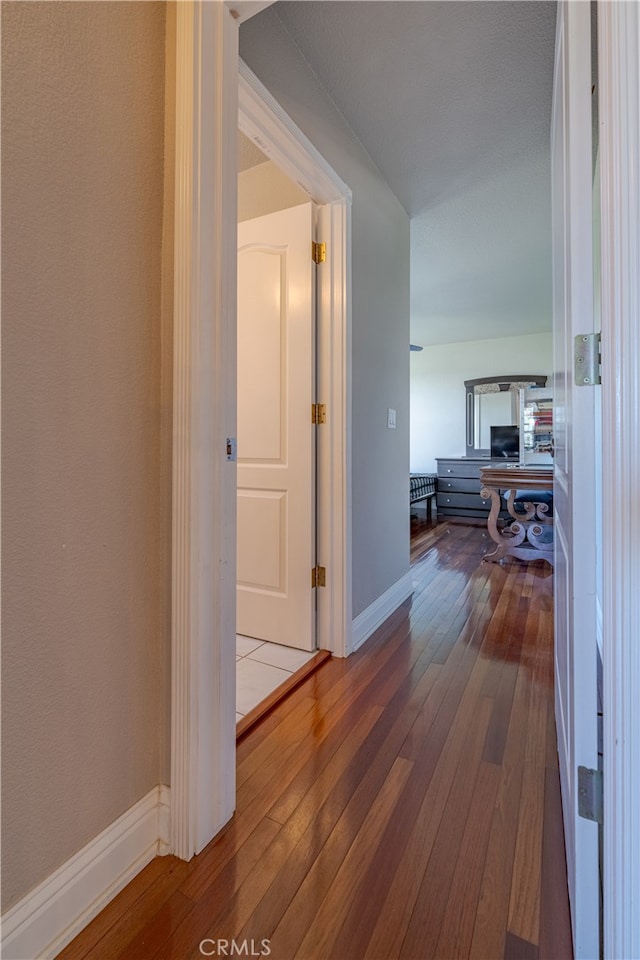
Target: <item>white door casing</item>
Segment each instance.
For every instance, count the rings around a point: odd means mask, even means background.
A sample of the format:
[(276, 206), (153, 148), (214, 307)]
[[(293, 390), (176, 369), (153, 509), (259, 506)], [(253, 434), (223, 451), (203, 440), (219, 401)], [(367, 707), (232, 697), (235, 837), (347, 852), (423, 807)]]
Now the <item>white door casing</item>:
[(574, 385), (573, 343), (575, 335), (593, 332), (590, 15), (590, 4), (561, 1), (558, 6), (551, 145), (552, 165), (555, 468), (554, 475), (555, 571), (555, 658), (556, 718), (570, 899), (575, 957), (592, 959), (599, 955), (598, 824), (578, 816), (578, 765), (597, 770), (597, 682), (595, 496), (595, 397), (593, 387)]
[[(182, 420), (174, 409), (174, 437), (171, 822), (173, 852), (186, 859), (232, 814), (234, 761), (233, 656), (228, 665), (222, 654), (233, 649), (224, 638), (228, 623), (234, 627), (235, 587), (234, 471), (219, 484), (206, 478), (211, 461), (190, 425), (189, 408), (200, 397), (203, 410), (215, 410), (214, 470), (225, 471), (224, 438), (233, 434), (235, 394), (235, 361), (227, 363), (235, 348), (236, 169), (237, 25), (226, 4), (185, 0), (177, 5), (176, 60), (176, 161), (175, 322), (185, 339), (174, 353), (174, 407), (178, 396)], [(637, 638), (640, 634), (639, 571), (640, 514), (637, 509), (640, 446), (627, 440), (640, 434), (638, 342), (640, 221), (638, 165), (627, 161), (640, 155), (638, 79), (640, 75), (640, 12), (636, 3), (598, 3), (602, 183), (602, 291), (604, 452), (603, 513), (605, 578), (603, 603), (605, 727), (605, 956), (629, 960), (640, 957), (640, 893), (639, 822), (640, 660)], [(341, 358), (324, 375), (339, 420), (323, 468), (333, 484), (325, 496), (334, 509), (327, 534), (327, 547), (338, 560), (327, 576), (337, 575), (338, 588), (326, 617), (343, 655), (350, 625), (350, 533), (348, 522), (350, 489), (349, 435), (350, 193), (326, 172), (307, 139), (278, 120), (271, 142), (288, 147), (302, 159), (299, 169), (306, 163), (335, 191), (312, 197), (326, 206), (335, 255), (323, 295), (332, 307), (331, 336)], [(217, 290), (214, 317), (224, 359), (214, 379), (201, 378), (189, 344), (198, 337), (203, 283)], [(253, 105), (269, 122), (280, 110), (257, 81), (250, 91), (240, 78), (240, 120), (248, 122)], [(207, 496), (216, 489), (216, 540), (204, 539), (201, 555), (191, 539), (198, 530), (200, 495)], [(204, 233), (196, 215), (202, 195), (212, 190), (216, 199), (209, 203), (217, 237)], [(204, 685), (213, 660), (220, 698), (207, 695), (201, 706), (202, 685), (190, 686), (200, 676)], [(213, 591), (204, 618), (198, 615), (198, 596), (210, 583), (210, 570), (219, 566)], [(192, 275), (188, 264), (209, 263), (208, 276)], [(627, 433), (621, 442), (616, 429), (622, 422)], [(219, 241), (220, 231), (229, 235), (229, 244)]]
[(629, 960), (640, 958), (640, 589), (640, 343), (640, 7), (638, 3), (598, 3), (598, 55), (601, 179), (603, 483), (603, 640), (604, 786), (604, 957)]
[(238, 27), (224, 4), (184, 1), (176, 5), (175, 80), (176, 103), (175, 164), (172, 547), (171, 736), (171, 844), (174, 854), (187, 860), (202, 849), (232, 816), (235, 805), (235, 465), (226, 458), (226, 438), (235, 436), (237, 165), (236, 160)]
[(315, 399), (315, 268), (311, 255), (314, 209), (308, 203), (238, 224), (238, 264), (237, 603), (237, 631), (244, 635), (308, 650), (315, 649), (315, 595), (311, 583), (311, 570), (315, 563), (315, 428), (311, 419), (311, 407)]
[(235, 805), (235, 742), (236, 468), (227, 458), (227, 439), (236, 435), (236, 378), (237, 128), (258, 136), (267, 152), (274, 148), (283, 169), (305, 186), (313, 200), (324, 205), (319, 217), (329, 244), (326, 267), (319, 279), (322, 328), (319, 349), (319, 382), (326, 390), (327, 422), (319, 457), (319, 470), (324, 479), (321, 497), (325, 512), (318, 539), (319, 557), (327, 557), (327, 589), (318, 605), (319, 645), (342, 657), (349, 651), (351, 631), (350, 428), (350, 214), (351, 192), (246, 67), (239, 78), (238, 23), (226, 3), (184, 0), (176, 5), (175, 74), (168, 73), (167, 84), (175, 86), (175, 186), (173, 416), (171, 715), (171, 848), (176, 855), (187, 860), (202, 849), (232, 816)]
[(317, 268), (317, 400), (326, 404), (326, 421), (317, 434), (317, 562), (326, 568), (326, 587), (316, 591), (317, 646), (343, 658), (351, 652), (352, 618), (351, 587), (351, 459), (350, 454), (351, 380), (349, 375), (351, 356), (351, 191), (283, 110), (252, 71), (239, 60), (238, 127), (285, 173), (301, 187), (318, 206), (317, 239), (326, 243), (326, 261)]

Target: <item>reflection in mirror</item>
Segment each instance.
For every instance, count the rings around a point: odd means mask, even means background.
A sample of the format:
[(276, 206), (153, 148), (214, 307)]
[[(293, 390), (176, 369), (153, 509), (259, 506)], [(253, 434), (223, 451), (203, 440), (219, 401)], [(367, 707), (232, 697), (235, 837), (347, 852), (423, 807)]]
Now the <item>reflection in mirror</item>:
[(466, 457), (490, 457), (490, 427), (518, 424), (518, 390), (532, 386), (545, 386), (547, 378), (543, 375), (512, 375), (510, 376), (481, 378), (473, 380), (465, 381), (466, 395)]
[(504, 392), (475, 394), (475, 427), (474, 434), (479, 440), (479, 447), (484, 448), (490, 448), (490, 426), (495, 425), (508, 425), (517, 423), (517, 395), (514, 391)]

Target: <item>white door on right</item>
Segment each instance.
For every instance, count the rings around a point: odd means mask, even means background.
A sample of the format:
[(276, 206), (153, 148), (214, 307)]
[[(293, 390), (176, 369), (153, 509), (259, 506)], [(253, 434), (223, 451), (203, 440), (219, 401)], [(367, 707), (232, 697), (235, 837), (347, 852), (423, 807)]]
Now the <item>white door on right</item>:
[(315, 395), (315, 267), (311, 256), (314, 220), (314, 205), (308, 203), (238, 224), (238, 431), (237, 506), (237, 629), (240, 634), (310, 651), (315, 648), (315, 595), (310, 582), (315, 561), (315, 429), (310, 412)]
[(578, 767), (598, 770), (597, 710), (596, 567), (596, 446), (594, 386), (577, 385), (574, 376), (574, 340), (577, 335), (587, 335), (594, 331), (593, 291), (590, 3), (561, 0), (558, 4), (551, 141), (552, 173), (554, 375), (554, 430), (555, 452), (554, 486), (555, 562), (555, 651), (556, 717), (568, 876), (575, 957), (593, 960), (600, 955), (600, 932), (598, 824), (579, 815)]

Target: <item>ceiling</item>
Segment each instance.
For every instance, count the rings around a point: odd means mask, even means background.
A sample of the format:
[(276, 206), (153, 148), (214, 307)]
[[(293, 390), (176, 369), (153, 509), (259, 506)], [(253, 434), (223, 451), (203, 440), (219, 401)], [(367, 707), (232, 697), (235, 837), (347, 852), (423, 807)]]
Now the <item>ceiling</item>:
[(238, 174), (256, 166), (269, 161), (269, 159), (253, 142), (240, 131), (238, 131), (237, 148), (237, 164)]
[(411, 341), (420, 344), (455, 342), (551, 330), (551, 293), (549, 141), (556, 10), (553, 0), (442, 2), (432, 0), (361, 2), (323, 0), (284, 0), (260, 16), (277, 16), (411, 218)]

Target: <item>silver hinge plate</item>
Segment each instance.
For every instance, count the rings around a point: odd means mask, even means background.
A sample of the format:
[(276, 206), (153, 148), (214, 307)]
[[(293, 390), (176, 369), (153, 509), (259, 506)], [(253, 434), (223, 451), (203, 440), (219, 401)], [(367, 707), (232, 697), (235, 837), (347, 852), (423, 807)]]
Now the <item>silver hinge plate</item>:
[(324, 424), (326, 421), (326, 404), (314, 403), (312, 406), (312, 424)]
[(574, 360), (575, 382), (576, 386), (589, 386), (601, 384), (601, 372), (600, 367), (601, 353), (600, 349), (602, 336), (598, 333), (579, 335), (574, 338)]
[(579, 766), (578, 771), (578, 812), (581, 817), (599, 823), (603, 823), (603, 780), (601, 771)]
[(326, 587), (326, 567), (316, 565), (312, 570), (312, 588), (321, 587)]
[(312, 261), (317, 264), (324, 263), (326, 260), (326, 242), (314, 242), (312, 244)]

